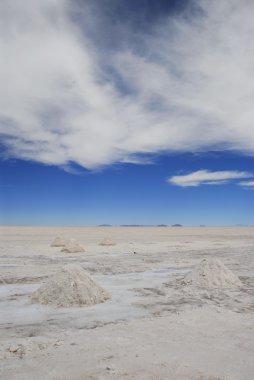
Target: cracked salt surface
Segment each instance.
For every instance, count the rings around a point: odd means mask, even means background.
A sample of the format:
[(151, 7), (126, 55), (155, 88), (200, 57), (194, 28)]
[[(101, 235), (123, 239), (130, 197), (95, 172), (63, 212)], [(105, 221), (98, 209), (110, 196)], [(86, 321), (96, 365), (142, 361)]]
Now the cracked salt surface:
[(183, 273), (186, 271), (173, 268), (164, 268), (157, 270), (114, 275), (97, 275), (92, 277), (111, 294), (111, 300), (101, 304), (76, 308), (59, 308), (37, 304), (31, 304), (30, 297), (33, 291), (37, 290), (41, 283), (37, 284), (8, 284), (0, 286), (0, 327), (20, 326), (49, 324), (54, 326), (58, 325), (62, 328), (75, 328), (79, 329), (86, 328), (92, 328), (109, 323), (114, 323), (121, 320), (127, 320), (145, 317), (149, 315), (149, 311), (134, 305), (138, 300), (140, 303), (142, 297), (134, 291), (139, 288), (160, 286), (172, 273)]

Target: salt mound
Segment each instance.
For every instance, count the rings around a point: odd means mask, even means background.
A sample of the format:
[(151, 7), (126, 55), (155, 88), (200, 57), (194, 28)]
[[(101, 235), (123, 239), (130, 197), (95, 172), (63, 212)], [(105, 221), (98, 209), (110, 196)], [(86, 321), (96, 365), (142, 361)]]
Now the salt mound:
[(64, 247), (66, 243), (65, 239), (64, 239), (60, 237), (56, 237), (53, 242), (52, 241), (51, 247)]
[(85, 251), (84, 248), (80, 246), (78, 242), (74, 239), (70, 239), (65, 245), (62, 249), (61, 252), (72, 253), (83, 252)]
[(230, 270), (226, 267), (224, 265), (221, 261), (215, 258), (204, 259), (195, 267), (193, 271), (187, 274), (182, 282), (186, 285), (190, 284), (198, 287), (213, 288), (236, 288), (241, 286), (242, 284), (238, 277)]
[(60, 307), (67, 307), (89, 305), (105, 302), (110, 296), (101, 286), (94, 282), (87, 272), (79, 265), (71, 264), (65, 266), (36, 291), (32, 295), (32, 302), (38, 302), (45, 305), (51, 304)]
[(117, 244), (110, 238), (108, 237), (106, 238), (104, 238), (100, 243), (101, 246), (112, 246)]

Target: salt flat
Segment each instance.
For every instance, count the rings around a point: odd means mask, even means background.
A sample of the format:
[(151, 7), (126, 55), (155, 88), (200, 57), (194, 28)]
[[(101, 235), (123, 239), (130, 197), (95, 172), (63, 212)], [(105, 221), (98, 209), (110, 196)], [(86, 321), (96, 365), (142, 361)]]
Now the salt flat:
[[(254, 351), (254, 249), (254, 227), (52, 227), (1, 227), (0, 257), (0, 279), (1, 379), (33, 379), (62, 380), (107, 379), (252, 380), (254, 371), (253, 357)], [(111, 294), (111, 299), (99, 305), (70, 308), (60, 308), (31, 303), (31, 293), (66, 264), (79, 264), (106, 290)], [(238, 289), (212, 289), (184, 287), (181, 280), (202, 258), (217, 257), (239, 277), (244, 286)], [(59, 247), (49, 247), (56, 236), (77, 239), (86, 252), (64, 253)], [(101, 246), (100, 243), (107, 236), (117, 243), (113, 246)]]

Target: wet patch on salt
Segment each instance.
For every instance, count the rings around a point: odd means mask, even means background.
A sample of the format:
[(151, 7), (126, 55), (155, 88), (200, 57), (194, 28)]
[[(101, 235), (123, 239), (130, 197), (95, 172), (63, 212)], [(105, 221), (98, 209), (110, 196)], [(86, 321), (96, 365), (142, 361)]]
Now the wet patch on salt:
[(0, 286), (0, 307), (2, 311), (0, 314), (0, 325), (2, 328), (7, 326), (24, 326), (33, 324), (47, 324), (57, 326), (62, 329), (67, 327), (74, 328), (94, 328), (109, 323), (115, 323), (119, 321), (140, 318), (144, 317), (150, 314), (148, 310), (136, 306), (137, 301), (142, 302), (142, 296), (134, 290), (138, 288), (144, 288), (148, 286), (159, 286), (173, 273), (183, 274), (185, 271), (174, 268), (162, 268), (152, 271), (140, 272), (115, 275), (97, 275), (92, 277), (111, 294), (112, 299), (102, 304), (88, 306), (57, 309), (56, 307), (43, 305), (31, 304), (30, 295), (42, 284), (12, 284)]

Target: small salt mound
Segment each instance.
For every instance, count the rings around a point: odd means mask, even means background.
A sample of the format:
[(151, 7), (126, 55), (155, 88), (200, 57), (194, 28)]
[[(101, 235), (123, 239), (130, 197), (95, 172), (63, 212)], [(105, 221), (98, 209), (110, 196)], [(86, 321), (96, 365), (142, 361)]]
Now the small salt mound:
[(65, 239), (64, 239), (60, 237), (56, 237), (53, 242), (52, 241), (51, 247), (64, 247), (66, 243)]
[(104, 238), (100, 243), (101, 246), (112, 246), (117, 244), (110, 238), (108, 237), (106, 238)]
[(241, 286), (242, 284), (238, 277), (230, 270), (219, 260), (215, 258), (210, 258), (208, 259), (203, 259), (194, 269), (194, 270), (186, 275), (183, 281), (184, 285), (193, 285), (198, 287), (211, 288), (236, 288)]
[(36, 291), (33, 293), (31, 298), (33, 302), (38, 302), (45, 305), (51, 304), (60, 307), (67, 307), (89, 305), (105, 302), (110, 296), (102, 287), (95, 282), (83, 268), (78, 265), (71, 264), (65, 266)]
[(70, 239), (65, 245), (62, 249), (61, 252), (72, 253), (83, 252), (85, 251), (84, 248), (80, 246), (78, 242), (74, 239)]

